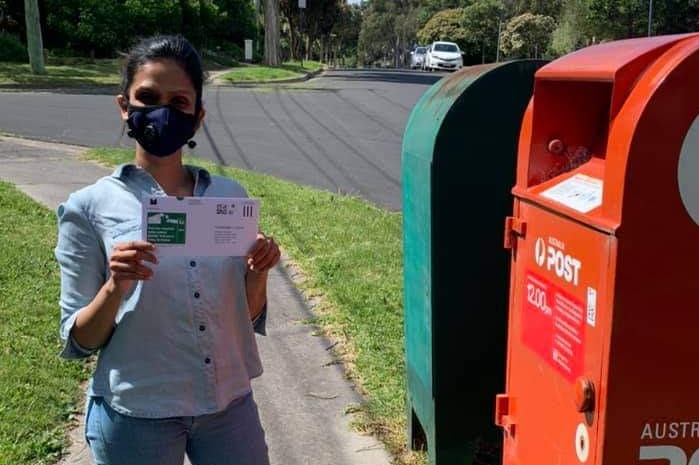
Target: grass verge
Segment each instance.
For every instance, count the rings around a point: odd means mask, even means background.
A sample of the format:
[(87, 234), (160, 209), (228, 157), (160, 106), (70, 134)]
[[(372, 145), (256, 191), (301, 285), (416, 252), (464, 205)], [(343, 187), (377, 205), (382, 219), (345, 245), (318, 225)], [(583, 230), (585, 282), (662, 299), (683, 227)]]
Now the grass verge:
[(234, 83), (257, 82), (262, 82), (303, 77), (307, 73), (316, 71), (322, 68), (322, 63), (313, 61), (304, 61), (302, 65), (300, 62), (287, 62), (278, 67), (271, 67), (256, 65), (250, 65), (242, 66), (221, 76), (221, 79)]
[[(319, 323), (339, 343), (337, 355), (345, 361), (350, 375), (365, 393), (366, 403), (359, 408), (356, 427), (381, 437), (400, 464), (426, 463), (425, 456), (407, 453), (405, 447), (405, 368), (403, 342), (402, 267), (402, 242), (401, 215), (380, 209), (362, 200), (305, 187), (270, 177), (190, 158), (186, 162), (202, 166), (214, 174), (233, 177), (244, 185), (251, 196), (260, 198), (262, 203), (261, 228), (276, 238), (285, 252), (301, 270), (306, 279), (300, 285), (308, 298), (320, 302), (316, 307)], [(132, 151), (119, 149), (91, 149), (85, 157), (110, 165), (132, 161)]]
[(46, 75), (35, 75), (31, 73), (30, 64), (24, 64), (0, 62), (0, 86), (13, 87), (72, 87), (95, 86), (117, 86), (120, 81), (118, 59), (104, 59), (82, 64), (56, 66), (50, 65), (46, 66)]
[(49, 464), (57, 461), (65, 444), (65, 426), (74, 412), (79, 392), (79, 383), (87, 377), (86, 364), (66, 362), (57, 356), (61, 346), (58, 336), (58, 316), (59, 282), (58, 267), (53, 256), (56, 237), (56, 222), (54, 213), (24, 196), (9, 184), (0, 183), (0, 216), (3, 220), (0, 230), (0, 342), (0, 447), (0, 465), (31, 464)]

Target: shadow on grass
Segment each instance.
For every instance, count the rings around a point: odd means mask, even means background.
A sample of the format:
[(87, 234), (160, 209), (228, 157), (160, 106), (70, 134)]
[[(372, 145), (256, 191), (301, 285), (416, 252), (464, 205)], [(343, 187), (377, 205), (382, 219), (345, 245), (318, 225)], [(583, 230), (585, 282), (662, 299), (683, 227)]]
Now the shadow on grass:
[(97, 88), (104, 92), (111, 92), (116, 89), (120, 80), (117, 61), (113, 60), (106, 60), (93, 63), (74, 65), (65, 65), (55, 66), (49, 65), (45, 67), (46, 73), (42, 75), (33, 75), (29, 64), (6, 63), (0, 63), (0, 89), (60, 89), (64, 88), (79, 89), (84, 88), (93, 93)]
[(120, 91), (118, 85), (96, 84), (92, 81), (73, 80), (68, 82), (59, 82), (53, 81), (45, 83), (40, 83), (34, 82), (26, 83), (0, 84), (0, 91), (9, 92), (34, 91), (37, 92), (48, 92), (62, 94), (71, 94), (80, 95), (84, 94), (91, 95), (117, 95)]

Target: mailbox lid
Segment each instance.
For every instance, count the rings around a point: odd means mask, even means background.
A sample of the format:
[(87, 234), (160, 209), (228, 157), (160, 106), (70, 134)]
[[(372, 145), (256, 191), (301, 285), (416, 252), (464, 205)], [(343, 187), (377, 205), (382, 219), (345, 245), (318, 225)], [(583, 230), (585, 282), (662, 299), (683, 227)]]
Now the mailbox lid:
[(619, 71), (640, 60), (648, 62), (647, 55), (657, 56), (669, 47), (675, 43), (698, 34), (677, 34), (644, 38), (639, 38), (615, 41), (587, 47), (564, 56), (542, 67), (536, 74), (536, 79), (539, 80), (614, 81)]
[(608, 328), (610, 324), (611, 300), (608, 269), (613, 268), (617, 238), (527, 202), (516, 201), (517, 218), (526, 225), (526, 234), (518, 239), (513, 252), (506, 397), (508, 401), (507, 421), (513, 425), (513, 433), (505, 436), (504, 457), (506, 465), (529, 465), (539, 463), (595, 463), (600, 413), (598, 397), (593, 400), (597, 404), (591, 412), (579, 413), (576, 404), (576, 391), (583, 380), (591, 382), (597, 392), (603, 385), (603, 361), (608, 348)]
[[(630, 141), (636, 137), (636, 124), (655, 88), (663, 84), (658, 70), (682, 49), (697, 41), (699, 34), (683, 34), (620, 41), (589, 47), (558, 59), (541, 68), (536, 74), (535, 93), (523, 120), (519, 146), (517, 182), (513, 192), (518, 197), (539, 203), (606, 232), (614, 232), (621, 223), (621, 201), (625, 183)], [(594, 195), (594, 187), (598, 186), (599, 202), (591, 208), (567, 201), (561, 202), (563, 191), (569, 188), (577, 195)], [(557, 152), (552, 149), (554, 140), (564, 149)], [(553, 186), (561, 184), (559, 191), (548, 192)], [(547, 197), (545, 191), (553, 195)]]

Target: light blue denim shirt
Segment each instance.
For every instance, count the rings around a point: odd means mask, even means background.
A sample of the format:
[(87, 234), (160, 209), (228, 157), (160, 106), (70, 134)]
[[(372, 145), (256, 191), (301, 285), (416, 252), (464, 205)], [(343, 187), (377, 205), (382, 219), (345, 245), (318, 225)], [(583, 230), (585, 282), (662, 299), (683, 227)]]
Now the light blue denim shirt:
[[(118, 412), (136, 417), (155, 418), (202, 415), (221, 411), (233, 400), (250, 392), (250, 380), (263, 372), (249, 315), (245, 287), (246, 262), (243, 257), (159, 257), (159, 265), (145, 263), (155, 271), (152, 280), (138, 282), (124, 299), (118, 311), (110, 340), (101, 348), (88, 395), (102, 397)], [(58, 240), (55, 252), (61, 269), (60, 334), (65, 344), (61, 357), (72, 359), (85, 357), (94, 352), (80, 347), (70, 334), (78, 313), (93, 299), (110, 275), (108, 259), (114, 244), (141, 238), (141, 198), (145, 195), (166, 195), (151, 175), (135, 165), (126, 164), (117, 168), (112, 175), (74, 193), (58, 209)], [(247, 197), (244, 187), (229, 179), (210, 175), (203, 169), (187, 166), (195, 181), (194, 196)], [(264, 316), (258, 323), (260, 332), (264, 333)]]

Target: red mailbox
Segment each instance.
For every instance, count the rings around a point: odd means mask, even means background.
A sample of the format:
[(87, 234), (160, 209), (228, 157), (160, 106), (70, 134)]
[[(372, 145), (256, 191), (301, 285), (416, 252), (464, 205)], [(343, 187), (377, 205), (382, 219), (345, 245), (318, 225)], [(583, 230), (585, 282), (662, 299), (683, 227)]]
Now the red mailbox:
[(506, 392), (496, 398), (496, 423), (504, 428), (504, 465), (591, 464), (618, 465), (699, 465), (699, 397), (695, 383), (699, 377), (699, 274), (699, 35), (691, 34), (620, 41), (582, 49), (544, 66), (536, 73), (534, 94), (524, 118), (520, 138), (513, 216), (506, 221), (506, 245), (512, 249), (507, 375)]

